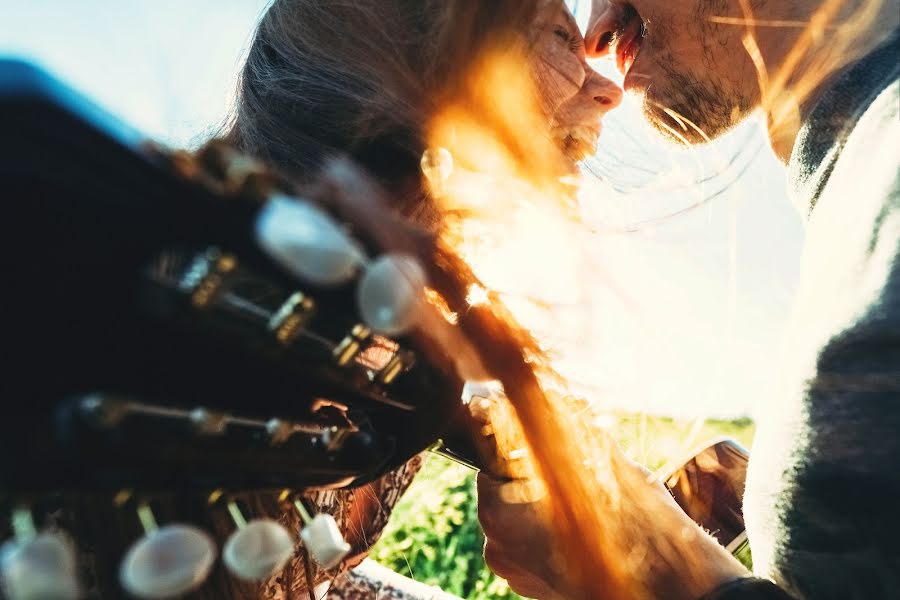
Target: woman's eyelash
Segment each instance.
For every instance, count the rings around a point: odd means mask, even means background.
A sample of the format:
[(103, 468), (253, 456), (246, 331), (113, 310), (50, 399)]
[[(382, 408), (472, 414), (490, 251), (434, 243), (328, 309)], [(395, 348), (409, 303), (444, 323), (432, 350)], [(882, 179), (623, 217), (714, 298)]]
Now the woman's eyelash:
[(564, 28), (559, 27), (554, 30), (555, 35), (568, 44), (569, 48), (572, 52), (576, 52), (580, 50), (584, 44), (583, 37), (573, 34)]

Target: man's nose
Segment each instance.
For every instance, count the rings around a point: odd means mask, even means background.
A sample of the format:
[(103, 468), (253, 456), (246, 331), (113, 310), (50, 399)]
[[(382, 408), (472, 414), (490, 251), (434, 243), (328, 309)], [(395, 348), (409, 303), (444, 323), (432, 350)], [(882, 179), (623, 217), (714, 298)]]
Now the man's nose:
[(588, 58), (596, 58), (604, 56), (609, 53), (611, 44), (615, 34), (619, 18), (617, 7), (608, 0), (593, 0), (592, 9), (585, 38), (585, 51)]

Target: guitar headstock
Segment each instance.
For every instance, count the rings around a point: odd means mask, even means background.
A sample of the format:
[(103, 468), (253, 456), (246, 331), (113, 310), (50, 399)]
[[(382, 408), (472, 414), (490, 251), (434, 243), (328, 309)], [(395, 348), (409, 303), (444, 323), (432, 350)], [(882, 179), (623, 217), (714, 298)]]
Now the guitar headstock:
[[(387, 212), (378, 187), (347, 163), (333, 163), (313, 185), (301, 186), (217, 141), (193, 153), (164, 150), (130, 130), (45, 75), (21, 63), (0, 61), (0, 123), (7, 142), (0, 147), (0, 179), (4, 184), (7, 215), (2, 256), (7, 291), (3, 314), (6, 409), (0, 423), (0, 515), (10, 515), (15, 538), (0, 548), (0, 572), (11, 600), (79, 597), (71, 542), (54, 532), (37, 532), (32, 512), (48, 512), (74, 498), (102, 503), (147, 534), (117, 554), (122, 589), (141, 598), (173, 597), (200, 585), (215, 563), (218, 542), (199, 526), (171, 522), (214, 510), (228, 515), (232, 534), (222, 547), (223, 561), (235, 578), (253, 580), (277, 573), (295, 551), (296, 537), (275, 521), (256, 518), (239, 499), (243, 493), (265, 491), (298, 514), (304, 548), (324, 569), (339, 564), (349, 549), (331, 517), (304, 502), (305, 491), (349, 489), (373, 481), (435, 444), (454, 458), (511, 476), (508, 502), (529, 502), (548, 490), (520, 486), (535, 474), (525, 452), (512, 452), (526, 427), (537, 440), (558, 440), (572, 421), (548, 421), (549, 403), (528, 357), (540, 352), (498, 307), (468, 306), (466, 285), (476, 281), (464, 262), (434, 236)], [(594, 497), (568, 486), (564, 476), (544, 467), (564, 501)], [(153, 512), (158, 495), (187, 497), (193, 509)], [(579, 464), (551, 451), (539, 457), (544, 464)], [(428, 155), (422, 167), (442, 173), (441, 157)], [(503, 458), (478, 445), (489, 439), (506, 450)], [(502, 394), (515, 399), (515, 417)], [(581, 531), (570, 518), (572, 540)], [(502, 382), (463, 386), (469, 380)]]
[[(409, 245), (428, 237), (379, 240), (341, 215), (339, 205), (328, 206), (321, 187), (304, 196), (290, 181), (217, 141), (194, 153), (168, 151), (140, 138), (44, 75), (20, 63), (2, 62), (0, 66), (0, 124), (8, 134), (0, 158), (10, 227), (3, 239), (4, 269), (12, 287), (4, 313), (7, 411), (0, 423), (0, 501), (27, 525), (27, 507), (47, 496), (97, 494), (140, 517), (144, 530), (168, 551), (210, 556), (209, 541), (194, 529), (157, 528), (149, 500), (158, 492), (218, 496), (240, 526), (241, 508), (229, 499), (233, 493), (271, 489), (294, 501), (305, 523), (311, 550), (321, 549), (321, 562), (331, 563), (344, 549), (332, 523), (299, 501), (300, 491), (345, 488), (370, 482), (441, 440), (454, 445), (454, 454), (471, 462), (458, 356), (411, 333), (435, 312), (420, 300), (430, 277)], [(140, 581), (149, 556), (160, 549), (144, 547), (128, 554), (123, 565), (138, 564), (130, 579)], [(341, 193), (360, 192), (361, 176), (353, 177)]]

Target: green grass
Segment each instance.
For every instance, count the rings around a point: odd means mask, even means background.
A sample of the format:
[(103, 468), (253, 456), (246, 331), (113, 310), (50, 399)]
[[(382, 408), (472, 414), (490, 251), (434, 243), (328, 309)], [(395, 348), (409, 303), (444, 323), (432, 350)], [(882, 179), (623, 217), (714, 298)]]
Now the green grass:
[[(380, 563), (402, 574), (470, 600), (511, 600), (521, 598), (509, 589), (505, 582), (493, 576), (485, 567), (482, 557), (483, 537), (477, 519), (474, 473), (466, 468), (433, 454), (407, 493), (396, 507), (393, 516), (380, 541), (373, 549), (371, 556)], [(750, 419), (692, 421), (665, 417), (642, 415), (623, 415), (615, 419), (610, 428), (627, 454), (654, 470), (672, 461), (676, 461), (716, 438), (727, 437), (734, 439), (749, 449), (755, 427)]]

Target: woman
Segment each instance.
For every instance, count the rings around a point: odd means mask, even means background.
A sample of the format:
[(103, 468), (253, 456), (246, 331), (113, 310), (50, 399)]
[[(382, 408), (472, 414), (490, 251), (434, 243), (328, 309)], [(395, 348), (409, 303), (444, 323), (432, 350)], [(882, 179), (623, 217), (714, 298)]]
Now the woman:
[[(425, 190), (420, 167), (427, 123), (447, 93), (451, 70), (471, 59), (459, 47), (484, 48), (486, 40), (472, 39), (490, 18), (505, 18), (510, 25), (520, 18), (527, 28), (530, 67), (535, 75), (537, 100), (547, 119), (548, 132), (561, 142), (561, 150), (576, 158), (597, 140), (602, 116), (621, 102), (621, 90), (587, 66), (580, 30), (562, 0), (543, 0), (533, 7), (521, 2), (497, 3), (493, 11), (480, 2), (448, 2), (444, 0), (358, 0), (349, 4), (313, 0), (276, 0), (261, 20), (241, 75), (236, 108), (228, 137), (236, 146), (301, 180), (313, 180), (324, 161), (335, 156), (348, 156), (385, 186), (400, 211), (425, 226), (437, 226), (435, 212)], [(356, 523), (349, 541), (355, 548), (344, 567), (356, 565), (377, 539), (390, 510), (421, 464), (416, 459), (365, 490), (331, 493), (323, 509), (338, 513), (339, 523)], [(288, 582), (281, 578), (265, 587), (301, 589), (308, 584), (302, 576)], [(327, 575), (316, 571), (312, 579), (319, 584)], [(295, 566), (291, 572), (302, 575), (305, 570)]]
[(601, 116), (619, 104), (622, 93), (612, 82), (595, 72), (585, 63), (584, 41), (563, 0), (537, 0), (535, 4), (502, 2), (486, 9), (475, 2), (447, 2), (442, 0), (341, 3), (337, 5), (301, 0), (275, 2), (261, 20), (241, 76), (235, 113), (228, 137), (236, 146), (304, 181), (314, 177), (324, 160), (336, 156), (349, 156), (392, 191), (406, 212), (416, 213), (423, 210), (419, 164), (425, 145), (425, 126), (451, 85), (447, 82), (484, 42), (476, 38), (479, 15), (461, 18), (453, 13), (515, 13), (506, 20), (507, 24), (526, 19), (539, 100), (557, 134), (586, 128), (598, 136)]

